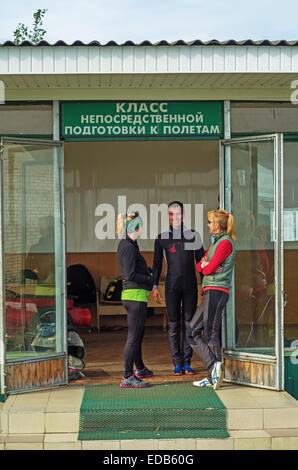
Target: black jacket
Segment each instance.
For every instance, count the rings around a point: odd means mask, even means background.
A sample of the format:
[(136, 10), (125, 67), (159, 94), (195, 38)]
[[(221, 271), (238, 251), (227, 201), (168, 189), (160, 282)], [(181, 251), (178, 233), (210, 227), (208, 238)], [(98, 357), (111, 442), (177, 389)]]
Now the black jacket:
[(132, 240), (129, 236), (121, 240), (118, 246), (117, 253), (120, 269), (123, 281), (123, 290), (128, 289), (142, 289), (151, 290), (153, 286), (153, 281), (152, 274), (148, 267), (144, 258), (141, 254), (137, 242)]
[(172, 290), (177, 288), (185, 290), (197, 288), (197, 281), (195, 267), (195, 261), (199, 262), (204, 255), (204, 251), (199, 233), (193, 230), (186, 229), (185, 225), (181, 225), (180, 230), (174, 231), (171, 225), (169, 231), (159, 234), (155, 241), (154, 250), (153, 277), (153, 283), (157, 286), (159, 282), (160, 275), (162, 268), (163, 257), (165, 257), (167, 265), (167, 270), (165, 283), (165, 287)]

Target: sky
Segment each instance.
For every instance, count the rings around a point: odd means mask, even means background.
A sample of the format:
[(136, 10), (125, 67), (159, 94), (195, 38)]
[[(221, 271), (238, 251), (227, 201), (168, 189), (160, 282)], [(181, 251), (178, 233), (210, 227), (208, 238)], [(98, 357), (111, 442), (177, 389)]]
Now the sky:
[(52, 44), (61, 39), (70, 44), (76, 40), (80, 40), (86, 43), (95, 40), (103, 44), (111, 40), (122, 43), (130, 39), (136, 43), (148, 40), (154, 43), (161, 40), (166, 40), (170, 42), (181, 39), (188, 41), (199, 39), (204, 41), (215, 39), (222, 41), (230, 39), (241, 40), (248, 39), (259, 40), (263, 39), (276, 40), (298, 40), (297, 22), (298, 14), (298, 0), (250, 0), (244, 1), (236, 0), (111, 0), (19, 0), (5, 1), (1, 0), (0, 39), (1, 44), (7, 40), (13, 40), (13, 33), (20, 22), (31, 28), (33, 21), (33, 13), (38, 9), (48, 9), (42, 26), (47, 32), (43, 38)]

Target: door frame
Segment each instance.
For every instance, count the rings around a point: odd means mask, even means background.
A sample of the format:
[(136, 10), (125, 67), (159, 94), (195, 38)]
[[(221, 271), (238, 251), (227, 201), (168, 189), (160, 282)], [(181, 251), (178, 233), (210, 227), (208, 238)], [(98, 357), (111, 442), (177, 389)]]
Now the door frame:
[[(275, 390), (284, 390), (284, 290), (283, 251), (284, 230), (283, 191), (283, 133), (274, 133), (264, 135), (222, 139), (219, 141), (219, 161), (220, 183), (220, 208), (224, 209), (230, 212), (232, 204), (231, 197), (232, 192), (231, 183), (231, 145), (239, 143), (244, 143), (274, 141), (274, 207), (275, 237), (274, 246), (275, 290), (275, 355), (271, 357), (263, 354), (235, 351), (237, 350), (226, 349), (226, 335), (223, 335), (223, 355), (225, 359), (230, 359), (236, 361), (241, 361), (250, 360), (255, 363), (266, 364), (273, 364), (275, 371), (274, 379), (275, 383), (274, 387), (249, 382), (244, 382), (240, 380), (224, 379), (230, 382), (257, 387), (274, 389)], [(229, 309), (235, 326), (235, 302), (234, 275), (233, 277), (231, 295), (231, 299), (227, 308)], [(226, 322), (227, 315), (223, 316)]]
[[(52, 140), (33, 138), (23, 138), (4, 136), (0, 136), (0, 264), (1, 262), (0, 271), (0, 394), (6, 398), (8, 393), (6, 382), (6, 374), (8, 366), (15, 366), (25, 364), (32, 364), (52, 360), (64, 360), (64, 372), (65, 380), (55, 383), (48, 383), (35, 386), (10, 390), (13, 392), (27, 391), (36, 389), (58, 387), (56, 386), (68, 384), (67, 344), (67, 299), (66, 276), (66, 261), (65, 208), (64, 185), (64, 142), (59, 140)], [(61, 263), (62, 267), (61, 276), (61, 302), (62, 308), (61, 317), (64, 324), (64, 334), (62, 340), (62, 352), (58, 352), (37, 357), (9, 360), (6, 359), (6, 326), (5, 303), (6, 299), (5, 290), (5, 276), (4, 235), (4, 208), (3, 185), (3, 153), (5, 148), (5, 144), (15, 144), (44, 145), (60, 149), (56, 162), (58, 163), (58, 169), (60, 194), (59, 199), (61, 222), (60, 220), (61, 240)]]

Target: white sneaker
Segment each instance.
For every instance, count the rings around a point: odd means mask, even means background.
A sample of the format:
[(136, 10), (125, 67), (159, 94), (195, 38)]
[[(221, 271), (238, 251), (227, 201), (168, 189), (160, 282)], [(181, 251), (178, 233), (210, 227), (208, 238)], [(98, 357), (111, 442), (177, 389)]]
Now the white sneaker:
[(222, 362), (216, 362), (213, 367), (211, 374), (213, 385), (214, 390), (216, 390), (221, 386), (223, 379)]
[(207, 377), (205, 378), (200, 381), (194, 381), (193, 384), (194, 386), (203, 387), (212, 387), (212, 385)]

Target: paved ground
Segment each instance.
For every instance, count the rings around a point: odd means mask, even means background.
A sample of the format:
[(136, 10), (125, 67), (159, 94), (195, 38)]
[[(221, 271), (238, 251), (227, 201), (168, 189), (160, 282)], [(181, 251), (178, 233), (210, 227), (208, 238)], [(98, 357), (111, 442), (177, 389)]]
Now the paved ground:
[(5, 404), (0, 405), (1, 428), (0, 439), (0, 449), (78, 449), (102, 449), (106, 450), (119, 449), (150, 449), (161, 450), (174, 449), (178, 450), (189, 449), (224, 449), (228, 450), (235, 449), (298, 449), (298, 402), (285, 392), (278, 392), (228, 384), (224, 383), (221, 389), (216, 392), (227, 408), (227, 425), (231, 438), (223, 439), (189, 439), (98, 441), (77, 441), (79, 425), (79, 411), (84, 389), (84, 385), (73, 385), (50, 390), (38, 391), (9, 396)]
[[(25, 449), (53, 450), (64, 449), (75, 450), (102, 449), (106, 450), (121, 449), (133, 450), (142, 449), (162, 450), (255, 449), (298, 449), (298, 401), (285, 392), (279, 392), (225, 383), (217, 392), (227, 409), (227, 425), (230, 435), (228, 439), (192, 439), (89, 441), (78, 441), (79, 412), (84, 390), (84, 383), (118, 383), (122, 374), (122, 358), (126, 335), (126, 330), (103, 332), (99, 335), (94, 333), (81, 332), (87, 350), (85, 358), (86, 362), (86, 378), (64, 387), (10, 395), (5, 403), (0, 403), (0, 450)], [(194, 376), (171, 377), (172, 366), (166, 335), (160, 328), (154, 328), (145, 335), (143, 354), (146, 365), (154, 370), (155, 376), (150, 380), (153, 384), (175, 381), (193, 381)], [(198, 359), (194, 357), (193, 364), (197, 374), (195, 379), (204, 377), (205, 373)]]
[[(95, 330), (90, 334), (86, 330), (80, 330), (80, 335), (86, 347), (86, 354), (84, 360), (86, 364), (86, 368), (84, 372), (86, 378), (75, 383), (112, 383), (119, 382), (123, 373), (123, 354), (127, 333), (127, 329), (123, 328), (118, 331), (107, 330), (97, 334)], [(167, 333), (163, 332), (161, 327), (147, 327), (143, 343), (143, 358), (147, 367), (154, 371), (154, 375), (153, 382), (184, 381), (193, 381), (195, 377), (189, 376), (176, 377), (171, 375), (173, 367), (170, 352)], [(196, 374), (196, 380), (205, 377), (206, 374), (198, 357), (194, 355), (192, 361), (192, 366), (195, 370)]]

